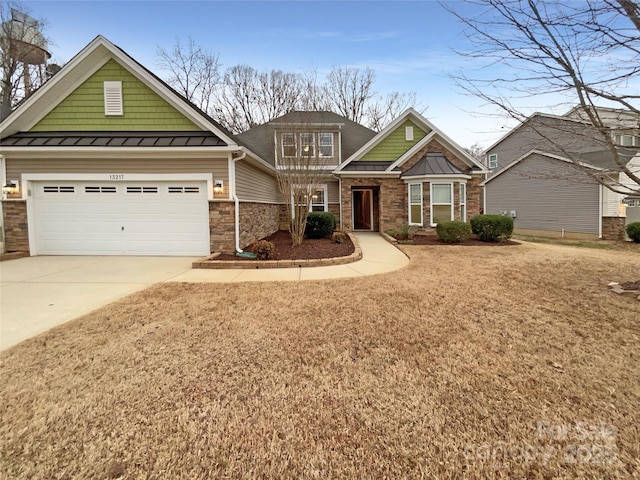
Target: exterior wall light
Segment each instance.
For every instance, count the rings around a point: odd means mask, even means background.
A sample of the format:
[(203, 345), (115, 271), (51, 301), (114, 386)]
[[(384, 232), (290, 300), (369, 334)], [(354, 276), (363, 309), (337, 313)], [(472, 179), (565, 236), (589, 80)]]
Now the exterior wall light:
[(13, 195), (18, 193), (19, 191), (18, 185), (13, 181), (7, 181), (6, 186), (5, 184), (2, 188), (3, 193), (7, 195)]
[(216, 180), (214, 183), (214, 189), (213, 187), (214, 194), (219, 194), (223, 193), (223, 181), (221, 180)]

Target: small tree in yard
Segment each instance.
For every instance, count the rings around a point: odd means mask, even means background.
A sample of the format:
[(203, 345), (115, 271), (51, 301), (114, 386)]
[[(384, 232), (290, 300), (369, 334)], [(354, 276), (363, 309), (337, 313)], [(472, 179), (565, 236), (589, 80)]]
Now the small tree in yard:
[(321, 183), (325, 183), (331, 171), (333, 160), (327, 160), (328, 157), (321, 156), (317, 142), (317, 133), (313, 131), (309, 122), (301, 122), (294, 126), (288, 126), (286, 130), (277, 136), (276, 155), (277, 176), (279, 188), (284, 197), (287, 210), (290, 214), (289, 231), (294, 245), (300, 245), (303, 240), (308, 216), (313, 199), (313, 195), (319, 191)]

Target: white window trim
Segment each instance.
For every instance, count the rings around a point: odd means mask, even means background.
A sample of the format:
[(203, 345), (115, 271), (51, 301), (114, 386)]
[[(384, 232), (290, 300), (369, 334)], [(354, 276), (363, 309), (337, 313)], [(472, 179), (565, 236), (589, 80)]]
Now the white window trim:
[(103, 81), (104, 97), (104, 108), (105, 116), (123, 116), (122, 81)]
[[(408, 224), (412, 226), (423, 226), (423, 183), (408, 183), (408, 206), (409, 204), (408, 213)], [(416, 203), (412, 203), (411, 198), (411, 186), (418, 186), (420, 191), (420, 223), (411, 222), (412, 218), (411, 217), (411, 209), (412, 205), (416, 205)]]
[[(317, 190), (322, 190), (323, 192), (323, 204), (324, 212), (328, 212), (328, 188), (326, 184), (319, 184)], [(313, 210), (314, 203), (312, 197), (309, 210), (311, 213)], [(316, 205), (320, 205), (319, 202), (318, 204), (314, 204)], [(313, 193), (310, 194), (313, 196)]]
[[(329, 132), (320, 132), (317, 134), (318, 154), (321, 157), (334, 157), (334, 151), (335, 153), (334, 144), (334, 134)], [(323, 145), (321, 142), (321, 137), (324, 135), (328, 135), (331, 140), (331, 154), (329, 155), (323, 155), (322, 152), (322, 146), (327, 147), (330, 145)]]
[(431, 182), (430, 185), (430, 224), (433, 228), (437, 225), (433, 220), (433, 205), (448, 205), (443, 203), (433, 203), (433, 185), (448, 185), (450, 189), (451, 202), (450, 205), (450, 220), (454, 218), (454, 207), (455, 199), (453, 189), (453, 182)]
[(497, 168), (498, 164), (498, 155), (496, 154), (489, 154), (487, 158), (487, 166), (489, 169), (493, 169)]
[[(285, 152), (285, 146), (289, 147), (293, 146), (295, 151), (297, 152), (297, 148), (296, 137), (295, 133), (289, 133), (285, 132), (283, 133), (282, 133), (280, 138), (281, 154), (282, 158), (291, 158), (296, 156), (294, 155), (286, 155)], [(285, 144), (284, 139), (286, 137), (291, 137), (293, 140), (293, 144)]]

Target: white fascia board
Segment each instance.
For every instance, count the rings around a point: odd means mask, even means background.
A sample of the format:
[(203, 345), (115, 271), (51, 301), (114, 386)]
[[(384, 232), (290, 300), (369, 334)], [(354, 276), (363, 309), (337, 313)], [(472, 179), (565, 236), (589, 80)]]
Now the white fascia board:
[(425, 181), (438, 180), (456, 181), (460, 181), (461, 179), (468, 180), (472, 179), (472, 176), (468, 175), (447, 175), (444, 174), (440, 175), (424, 175), (406, 176), (401, 178), (407, 183), (417, 180)]
[(51, 90), (62, 87), (61, 92), (56, 92), (56, 96), (61, 100), (65, 98), (81, 83), (105, 63), (108, 59), (108, 55), (104, 55), (102, 59), (95, 62), (95, 68), (88, 73), (82, 74), (82, 81), (74, 81), (65, 88), (64, 83), (69, 72), (76, 68), (90, 55), (96, 53), (99, 47), (105, 39), (101, 36), (98, 36), (77, 54), (66, 64), (62, 68), (59, 72), (46, 82), (32, 95), (28, 98), (19, 106), (17, 111), (11, 114), (5, 121), (0, 124), (0, 131), (7, 136), (20, 131), (28, 130), (58, 104), (55, 102), (51, 102), (38, 109), (37, 121), (31, 121), (25, 126), (16, 128), (16, 125), (24, 114), (30, 110), (39, 102), (41, 98), (47, 95)]
[(428, 134), (400, 157), (386, 169), (389, 171), (391, 171), (397, 168), (403, 164), (422, 148), (428, 144), (435, 136), (436, 132), (433, 130)]
[(347, 159), (338, 167), (338, 171), (355, 159), (360, 157), (367, 152), (380, 143), (405, 120), (410, 116), (415, 117), (416, 123), (422, 125), (424, 129), (431, 129), (428, 123), (419, 113), (412, 108), (409, 108), (395, 119), (381, 131), (370, 140)]

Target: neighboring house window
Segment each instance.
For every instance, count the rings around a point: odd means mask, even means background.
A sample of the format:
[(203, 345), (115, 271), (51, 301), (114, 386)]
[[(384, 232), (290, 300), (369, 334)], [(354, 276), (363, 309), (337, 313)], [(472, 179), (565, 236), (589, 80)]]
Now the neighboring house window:
[(294, 134), (290, 133), (282, 134), (281, 141), (282, 139), (282, 153), (283, 157), (292, 157), (296, 156), (296, 145), (295, 138)]
[(122, 88), (122, 81), (104, 81), (103, 85), (104, 91), (104, 100), (105, 116), (119, 116), (123, 115)]
[(640, 138), (636, 136), (628, 134), (620, 134), (615, 136), (615, 143), (622, 146), (640, 146)]
[(300, 143), (302, 151), (301, 154), (304, 156), (315, 156), (315, 135), (312, 133), (300, 133)]
[(333, 151), (334, 147), (333, 146), (333, 133), (321, 133), (318, 135), (319, 139), (319, 147), (320, 151), (319, 152), (320, 156), (327, 157), (334, 157)]
[(453, 183), (431, 183), (431, 224), (434, 225), (440, 222), (449, 221), (453, 220), (453, 196), (452, 191), (453, 187)]
[(310, 210), (312, 212), (324, 212), (328, 211), (327, 192), (327, 185), (321, 185), (319, 189), (318, 189), (312, 194)]
[(493, 169), (497, 168), (498, 164), (498, 155), (496, 154), (492, 154), (488, 156), (488, 167), (489, 169)]
[(464, 222), (465, 220), (466, 222), (466, 184), (462, 183), (459, 184), (460, 192), (460, 220)]
[(422, 225), (422, 213), (423, 207), (422, 200), (422, 183), (417, 183), (413, 184), (409, 184), (409, 225)]

